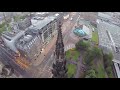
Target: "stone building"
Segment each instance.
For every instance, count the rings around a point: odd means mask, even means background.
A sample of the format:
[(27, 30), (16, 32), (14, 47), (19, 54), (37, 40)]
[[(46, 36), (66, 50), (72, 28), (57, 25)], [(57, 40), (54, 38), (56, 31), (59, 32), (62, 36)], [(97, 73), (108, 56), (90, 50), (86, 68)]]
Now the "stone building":
[(26, 29), (25, 34), (24, 36), (23, 36), (19, 39), (18, 40), (16, 43), (16, 46), (18, 50), (21, 54), (22, 55), (27, 58), (27, 60), (31, 61), (29, 62), (34, 62), (34, 60), (36, 60), (38, 56), (39, 55), (43, 52), (42, 51), (51, 40), (54, 36), (56, 33), (57, 35), (57, 31), (59, 20), (60, 22), (62, 17), (58, 16), (59, 17), (53, 16), (47, 16), (49, 17), (41, 18), (34, 18), (30, 21), (32, 21), (32, 25)]
[(27, 58), (28, 61), (33, 62), (37, 59), (38, 55), (40, 55), (42, 51), (50, 41), (55, 35), (56, 33), (57, 35), (57, 29), (60, 21), (61, 23), (62, 21), (63, 16), (61, 15), (51, 15), (53, 16), (41, 17), (35, 17), (31, 19), (31, 25), (24, 30), (23, 29), (21, 30), (17, 28), (16, 30), (12, 30), (11, 32), (7, 32), (2, 34), (2, 38), (4, 41), (7, 47), (8, 47), (13, 51), (20, 54), (24, 57)]

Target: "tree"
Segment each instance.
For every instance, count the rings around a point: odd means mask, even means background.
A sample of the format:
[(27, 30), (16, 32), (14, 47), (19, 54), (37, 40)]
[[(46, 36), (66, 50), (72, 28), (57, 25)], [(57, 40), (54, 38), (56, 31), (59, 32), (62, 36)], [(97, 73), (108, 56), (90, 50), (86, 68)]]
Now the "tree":
[(97, 78), (95, 71), (96, 70), (91, 69), (87, 71), (85, 78)]
[(86, 64), (87, 64), (91, 65), (90, 64), (94, 59), (95, 61), (102, 58), (102, 54), (101, 50), (97, 47), (93, 47), (92, 49), (88, 49), (85, 59)]
[(85, 58), (85, 62), (87, 65), (91, 65), (89, 64), (93, 61), (92, 50), (90, 48), (86, 54)]
[(113, 77), (114, 75), (113, 76), (112, 64), (113, 54), (111, 53), (107, 54), (104, 54), (103, 57), (104, 63), (104, 67), (107, 73), (108, 77)]
[(101, 49), (100, 49), (97, 47), (93, 47), (92, 51), (92, 55), (95, 60), (97, 59), (101, 59), (102, 58), (102, 54)]
[(113, 59), (113, 55), (111, 51), (108, 56), (109, 60), (112, 61)]
[(106, 71), (109, 75), (111, 73), (112, 69), (109, 65), (106, 69)]
[(79, 42), (75, 44), (76, 49), (79, 50)]
[(107, 67), (112, 65), (113, 55), (112, 53), (108, 53), (110, 54), (105, 54), (103, 55), (104, 63), (105, 68), (107, 68)]
[(77, 50), (81, 50), (83, 51), (86, 50), (84, 51), (88, 50), (88, 49), (90, 46), (89, 42), (85, 42), (82, 40), (80, 40), (77, 44), (76, 42), (76, 46), (75, 44)]

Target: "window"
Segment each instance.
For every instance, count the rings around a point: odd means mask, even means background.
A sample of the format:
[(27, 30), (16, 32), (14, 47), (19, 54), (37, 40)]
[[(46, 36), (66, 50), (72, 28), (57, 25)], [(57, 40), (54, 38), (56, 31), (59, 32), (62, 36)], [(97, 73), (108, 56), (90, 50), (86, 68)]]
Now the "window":
[(47, 30), (44, 34), (44, 38), (45, 40), (48, 36), (48, 34)]
[(55, 22), (52, 27), (53, 32), (55, 29)]
[(52, 34), (52, 27), (50, 27), (49, 30), (49, 34)]
[(55, 30), (56, 30), (57, 23), (55, 21), (52, 27), (53, 32)]

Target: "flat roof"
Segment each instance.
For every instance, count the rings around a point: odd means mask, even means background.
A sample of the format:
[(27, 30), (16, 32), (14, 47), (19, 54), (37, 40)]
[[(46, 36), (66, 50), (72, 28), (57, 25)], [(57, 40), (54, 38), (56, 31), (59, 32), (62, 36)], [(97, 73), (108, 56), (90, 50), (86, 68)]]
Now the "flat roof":
[(99, 12), (98, 11), (98, 16), (101, 17), (109, 19), (111, 19), (113, 18), (109, 15), (105, 13)]
[[(114, 42), (116, 47), (117, 45), (120, 49), (120, 27), (117, 26), (113, 24), (109, 24), (109, 23), (103, 21), (102, 23), (100, 20), (100, 23), (98, 25), (99, 39), (99, 44), (103, 46), (105, 45), (107, 47), (111, 47), (112, 45), (112, 41), (110, 41), (107, 35), (106, 30), (110, 32), (108, 33), (110, 33), (113, 40), (113, 44)], [(114, 58), (117, 60), (115, 61), (120, 61), (120, 53), (118, 53), (114, 52)]]
[(6, 31), (2, 33), (2, 36), (9, 39), (12, 39), (16, 36), (22, 31), (18, 30), (14, 30), (12, 31)]
[(36, 20), (36, 22), (28, 28), (33, 29), (35, 28), (36, 29), (41, 29), (42, 28), (52, 21), (58, 17), (55, 16), (50, 16), (46, 17), (42, 20)]

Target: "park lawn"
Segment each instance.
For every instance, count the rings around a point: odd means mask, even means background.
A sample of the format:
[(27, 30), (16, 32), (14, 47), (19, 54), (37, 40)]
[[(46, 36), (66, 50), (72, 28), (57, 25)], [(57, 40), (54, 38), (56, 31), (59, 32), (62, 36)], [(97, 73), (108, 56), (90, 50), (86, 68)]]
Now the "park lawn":
[(71, 55), (70, 50), (66, 51), (66, 58), (69, 59)]
[(66, 52), (66, 57), (69, 61), (70, 57), (72, 60), (78, 61), (76, 60), (79, 58), (80, 52), (75, 49), (71, 49), (67, 51)]
[(73, 76), (76, 72), (76, 65), (72, 64), (68, 64), (67, 66), (68, 72), (67, 73), (69, 78)]
[(97, 31), (93, 31), (95, 32), (92, 32), (92, 40), (91, 38), (92, 41), (97, 43), (98, 45), (98, 35)]
[(73, 51), (73, 54), (72, 59), (76, 61), (77, 61), (78, 57), (79, 59), (80, 52), (76, 51)]

